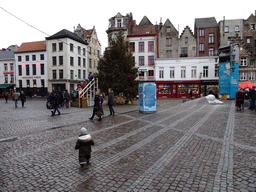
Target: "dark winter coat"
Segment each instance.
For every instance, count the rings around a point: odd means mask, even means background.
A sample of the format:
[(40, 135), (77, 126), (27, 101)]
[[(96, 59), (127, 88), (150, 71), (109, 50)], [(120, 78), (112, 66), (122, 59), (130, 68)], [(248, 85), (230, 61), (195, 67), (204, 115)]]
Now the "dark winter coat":
[(77, 141), (76, 144), (75, 148), (76, 150), (79, 149), (79, 162), (86, 162), (91, 155), (91, 146), (95, 145), (94, 144), (94, 142), (92, 138), (89, 134), (85, 134), (87, 135), (81, 135), (79, 136)]
[(66, 90), (64, 94), (64, 99), (68, 101), (69, 99), (69, 94)]
[(245, 95), (244, 92), (238, 91), (236, 94), (236, 106), (240, 107), (241, 109), (241, 104), (244, 104), (244, 99)]
[(56, 96), (51, 95), (50, 98), (50, 102), (54, 108), (56, 108), (58, 104), (58, 100)]
[(256, 90), (250, 90), (249, 95), (251, 100), (256, 100)]
[(24, 93), (21, 93), (20, 96), (20, 100), (22, 101), (26, 101), (26, 97)]
[(108, 105), (114, 105), (114, 93), (112, 92), (110, 92), (108, 96)]
[(102, 108), (101, 101), (101, 96), (100, 95), (96, 95), (94, 101), (94, 108), (97, 109), (95, 108), (100, 109)]

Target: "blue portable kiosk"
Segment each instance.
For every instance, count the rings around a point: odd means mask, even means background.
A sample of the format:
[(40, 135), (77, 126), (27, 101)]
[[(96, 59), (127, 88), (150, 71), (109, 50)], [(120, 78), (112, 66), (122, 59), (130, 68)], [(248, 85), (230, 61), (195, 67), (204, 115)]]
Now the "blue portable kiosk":
[(139, 95), (139, 111), (145, 113), (156, 112), (156, 84), (154, 83), (141, 83), (143, 84), (139, 84), (139, 89), (138, 87)]

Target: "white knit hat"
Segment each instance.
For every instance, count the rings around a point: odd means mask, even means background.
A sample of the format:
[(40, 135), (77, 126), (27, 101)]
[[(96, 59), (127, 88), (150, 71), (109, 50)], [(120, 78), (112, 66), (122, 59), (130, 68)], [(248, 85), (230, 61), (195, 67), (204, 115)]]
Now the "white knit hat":
[(81, 135), (86, 135), (87, 133), (87, 129), (84, 127), (82, 127), (80, 131)]

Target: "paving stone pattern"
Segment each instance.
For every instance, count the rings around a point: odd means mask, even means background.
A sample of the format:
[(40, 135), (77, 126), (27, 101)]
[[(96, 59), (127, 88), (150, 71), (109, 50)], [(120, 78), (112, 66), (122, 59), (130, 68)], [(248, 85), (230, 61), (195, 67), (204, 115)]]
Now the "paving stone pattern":
[[(234, 101), (224, 101), (224, 105), (209, 105), (204, 97), (183, 103), (181, 99), (157, 99), (157, 112), (151, 114), (138, 112), (138, 105), (113, 106), (116, 112), (116, 116), (107, 116), (109, 112), (106, 103), (104, 107), (105, 115), (102, 121), (97, 121), (97, 117), (92, 121), (88, 120), (92, 112), (92, 108), (79, 109), (75, 108), (61, 108), (62, 115), (51, 117), (50, 111), (45, 108), (45, 99), (28, 99), (24, 108), (15, 108), (12, 101), (6, 103), (0, 99), (0, 191), (128, 191), (143, 192), (162, 191), (256, 191), (256, 114), (248, 109), (241, 112), (235, 110)], [(96, 143), (92, 148), (91, 164), (81, 168), (78, 162), (78, 152), (74, 148), (80, 130), (83, 126), (87, 128)]]

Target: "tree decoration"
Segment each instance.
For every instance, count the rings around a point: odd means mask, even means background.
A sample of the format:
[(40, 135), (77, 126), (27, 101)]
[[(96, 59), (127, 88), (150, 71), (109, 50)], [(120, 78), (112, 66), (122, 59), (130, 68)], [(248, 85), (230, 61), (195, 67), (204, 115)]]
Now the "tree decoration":
[(135, 67), (135, 63), (131, 52), (129, 52), (129, 43), (124, 37), (121, 29), (115, 39), (110, 39), (110, 48), (105, 51), (104, 54), (103, 59), (101, 58), (98, 65), (98, 74), (97, 74), (99, 82), (99, 87), (102, 91), (106, 93), (108, 92), (108, 88), (112, 88), (115, 94), (118, 95), (122, 92), (124, 96), (130, 95), (134, 97), (138, 94), (138, 81), (135, 80), (138, 75), (138, 68)]

